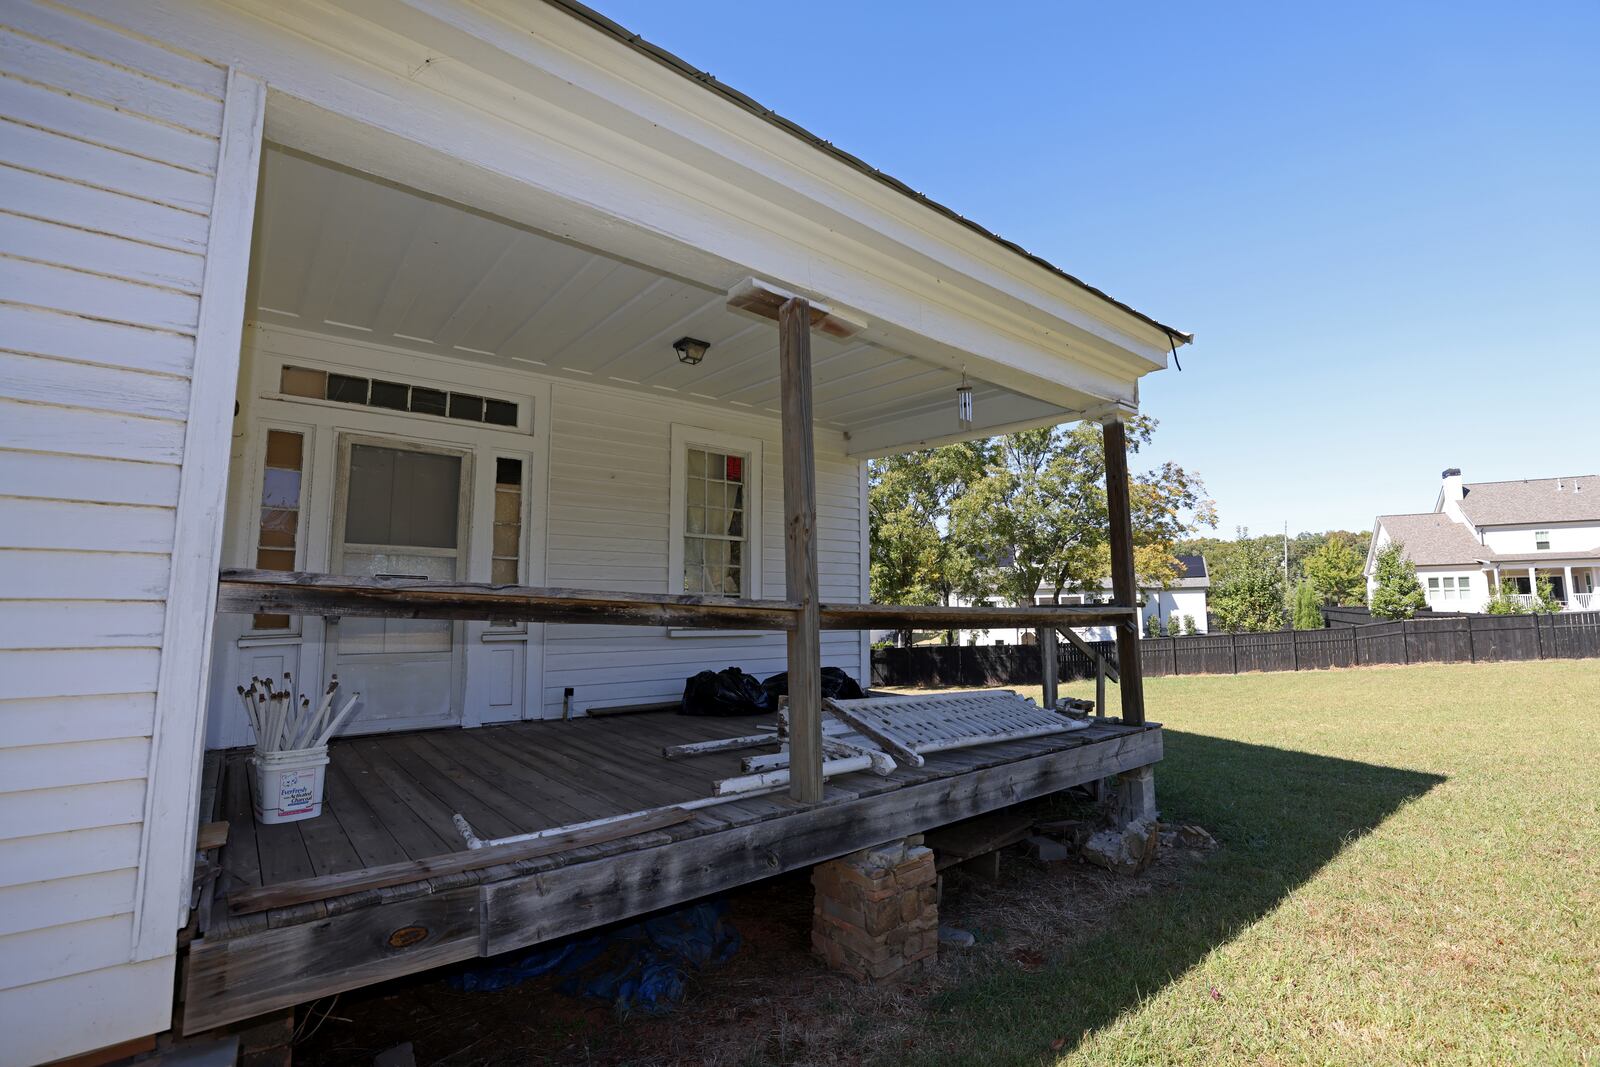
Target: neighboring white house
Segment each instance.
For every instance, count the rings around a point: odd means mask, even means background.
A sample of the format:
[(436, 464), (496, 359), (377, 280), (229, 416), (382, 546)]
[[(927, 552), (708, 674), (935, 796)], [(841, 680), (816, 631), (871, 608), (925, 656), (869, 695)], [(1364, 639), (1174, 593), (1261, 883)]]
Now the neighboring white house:
[(1567, 610), (1600, 610), (1596, 589), (1600, 584), (1600, 475), (1587, 475), (1465, 484), (1459, 468), (1442, 471), (1442, 484), (1433, 512), (1378, 516), (1366, 566), (1369, 597), (1376, 584), (1377, 554), (1394, 540), (1403, 543), (1405, 556), (1414, 564), (1430, 608), (1439, 611), (1480, 612), (1500, 585), (1516, 595), (1531, 596), (1539, 581), (1546, 581)]
[[(1177, 577), (1166, 586), (1141, 586), (1141, 634), (1147, 633), (1150, 617), (1159, 619), (1164, 632), (1171, 632), (1174, 626), (1182, 627), (1184, 618), (1192, 619), (1197, 633), (1207, 633), (1207, 599), (1210, 581), (1207, 563), (1203, 555), (1176, 555), (1179, 565)], [(962, 644), (1025, 644), (1036, 640), (1036, 635), (1013, 629), (960, 630), (957, 641)], [(1103, 594), (1063, 593), (1058, 603), (1078, 604), (1108, 601), (1110, 597), (1110, 579), (1102, 582)], [(1084, 627), (1077, 631), (1085, 640), (1112, 640), (1110, 627)], [(1056, 603), (1053, 588), (1041, 586), (1036, 594), (1035, 603), (1041, 605)]]
[[(773, 632), (216, 612), (220, 567), (669, 594), (784, 598), (786, 578), (781, 396), (791, 432), (811, 415), (815, 466), (790, 453), (799, 482), (815, 481), (816, 602), (867, 599), (866, 458), (1069, 420), (1117, 421), (1138, 410), (1138, 383), (1189, 339), (915, 193), (574, 2), (505, 0), (354, 2), (7, 0), (0, 24), (0, 814), (0, 1065), (35, 1064), (151, 1034), (170, 1025), (180, 938), (193, 897), (203, 751), (250, 741), (234, 685), (287, 670), (318, 689), (334, 671), (365, 699), (353, 732), (453, 728), (674, 698), (701, 667), (785, 668), (785, 637)], [(748, 315), (752, 292), (812, 313), (811, 370), (781, 380), (774, 323)], [(822, 636), (823, 662), (867, 675), (867, 635), (837, 630)], [(796, 63), (816, 60), (816, 35), (774, 35)], [(971, 384), (976, 419), (958, 421), (957, 387)]]

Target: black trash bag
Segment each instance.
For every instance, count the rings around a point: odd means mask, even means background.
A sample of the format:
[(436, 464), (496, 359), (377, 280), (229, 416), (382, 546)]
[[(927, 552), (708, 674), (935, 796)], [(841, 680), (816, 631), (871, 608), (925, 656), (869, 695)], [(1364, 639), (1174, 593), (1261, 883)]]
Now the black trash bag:
[[(861, 699), (866, 695), (857, 682), (842, 669), (835, 667), (822, 667), (821, 672), (821, 696), (830, 699)], [(787, 672), (781, 672), (768, 678), (762, 685), (776, 703), (777, 698), (788, 694)]]
[(681, 713), (687, 715), (710, 716), (736, 716), (773, 713), (777, 708), (777, 697), (764, 689), (757, 679), (736, 667), (729, 667), (720, 672), (702, 671), (687, 680), (682, 700)]

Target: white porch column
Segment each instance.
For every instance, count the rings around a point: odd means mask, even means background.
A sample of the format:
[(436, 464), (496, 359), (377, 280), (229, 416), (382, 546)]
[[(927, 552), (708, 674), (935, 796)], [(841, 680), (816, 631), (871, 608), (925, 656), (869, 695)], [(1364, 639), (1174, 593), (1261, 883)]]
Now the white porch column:
[(1563, 567), (1564, 576), (1563, 599), (1565, 603), (1570, 604), (1574, 602), (1574, 598), (1575, 588), (1573, 582), (1573, 569), (1570, 564)]
[(1529, 594), (1535, 596), (1537, 595), (1537, 575), (1535, 566), (1528, 566)]

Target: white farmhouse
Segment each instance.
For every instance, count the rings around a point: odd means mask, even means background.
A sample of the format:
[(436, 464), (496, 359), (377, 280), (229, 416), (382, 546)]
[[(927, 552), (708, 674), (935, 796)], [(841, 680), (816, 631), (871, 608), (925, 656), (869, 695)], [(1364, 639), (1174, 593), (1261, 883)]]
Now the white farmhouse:
[[(160, 0), (5, 0), (0, 33), (0, 1067), (142, 1042), (175, 1024), (194, 1035), (376, 982), (514, 949), (697, 898), (1112, 774), (1130, 774), (1145, 801), (1163, 733), (1143, 716), (1125, 435), (1142, 380), (1190, 339), (935, 203), (573, 0)], [(868, 604), (867, 459), (899, 451), (1082, 419), (1103, 425), (1116, 604), (955, 610)], [(867, 791), (836, 765), (826, 794), (820, 675), (825, 665), (865, 675), (872, 627), (1102, 624), (1118, 630), (1121, 713), (1066, 736), (1043, 736), (982, 770), (940, 754)], [(789, 678), (788, 795), (711, 796), (711, 781), (740, 773), (738, 752), (716, 752), (687, 769), (662, 750), (749, 726), (667, 712), (696, 671), (732, 665)], [(237, 699), (242, 682), (290, 673), (301, 693), (357, 693), (316, 781), (326, 807), (286, 813), (244, 746), (313, 750)], [(478, 832), (494, 840), (555, 832), (540, 854), (468, 851)], [(815, 34), (773, 35), (791, 63), (816, 63)]]
[(1479, 613), (1500, 585), (1518, 596), (1531, 596), (1539, 581), (1546, 581), (1567, 610), (1600, 610), (1595, 591), (1600, 582), (1600, 476), (1592, 475), (1475, 483), (1465, 483), (1458, 468), (1442, 471), (1442, 486), (1432, 512), (1378, 516), (1366, 566), (1369, 597), (1376, 584), (1377, 553), (1394, 541), (1403, 543), (1405, 556), (1414, 564), (1431, 610)]

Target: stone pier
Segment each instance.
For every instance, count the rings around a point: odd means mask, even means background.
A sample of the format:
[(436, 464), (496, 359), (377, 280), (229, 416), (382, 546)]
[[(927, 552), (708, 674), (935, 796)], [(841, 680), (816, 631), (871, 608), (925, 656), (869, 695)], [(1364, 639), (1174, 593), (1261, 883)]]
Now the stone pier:
[(933, 852), (921, 844), (920, 837), (871, 848), (814, 867), (812, 877), (815, 894), (812, 939), (813, 948), (830, 966), (863, 982), (886, 985), (912, 976), (938, 957), (938, 887)]

